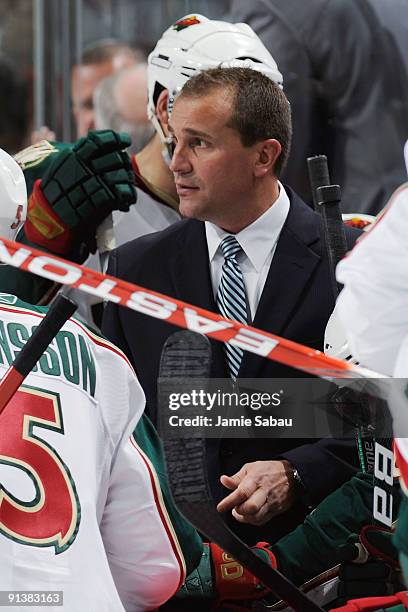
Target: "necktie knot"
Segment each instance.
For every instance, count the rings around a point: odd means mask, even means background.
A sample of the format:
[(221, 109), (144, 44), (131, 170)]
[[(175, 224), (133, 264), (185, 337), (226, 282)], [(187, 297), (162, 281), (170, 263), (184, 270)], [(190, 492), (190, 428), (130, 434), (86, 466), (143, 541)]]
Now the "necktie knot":
[(222, 241), (220, 245), (225, 259), (235, 258), (235, 257), (242, 249), (239, 243), (233, 235), (227, 235)]

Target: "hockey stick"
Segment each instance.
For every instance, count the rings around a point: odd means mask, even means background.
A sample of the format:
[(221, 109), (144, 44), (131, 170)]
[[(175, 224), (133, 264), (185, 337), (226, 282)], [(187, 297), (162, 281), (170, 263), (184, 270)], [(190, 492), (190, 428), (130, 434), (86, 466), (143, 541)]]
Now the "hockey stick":
[(308, 171), (311, 188), (313, 203), (315, 211), (320, 213), (323, 210), (318, 206), (317, 189), (322, 186), (330, 185), (330, 180), (327, 161), (327, 157), (324, 155), (319, 155), (307, 158)]
[(378, 379), (378, 383), (383, 382), (386, 376), (325, 355), (320, 351), (280, 337), (265, 331), (227, 319), (215, 313), (131, 283), (95, 271), (34, 248), (4, 239), (0, 239), (0, 260), (7, 264), (38, 275), (58, 283), (77, 288), (85, 292), (175, 325), (201, 333), (221, 342), (228, 342), (252, 353), (326, 379), (340, 378), (347, 379)]
[(321, 186), (317, 188), (317, 201), (322, 213), (324, 223), (332, 284), (333, 292), (336, 299), (342, 287), (337, 283), (335, 273), (337, 264), (344, 258), (348, 250), (345, 232), (340, 208), (341, 194), (339, 185), (328, 185), (326, 186)]
[(315, 210), (321, 214), (323, 218), (327, 249), (329, 258), (330, 268), (330, 272), (332, 281), (333, 293), (336, 298), (341, 287), (337, 283), (335, 276), (335, 269), (340, 260), (346, 255), (348, 249), (340, 207), (341, 195), (340, 187), (337, 185), (331, 185), (327, 161), (325, 154), (307, 158), (308, 169), (314, 205)]
[[(375, 433), (375, 427), (379, 428), (378, 423), (378, 407), (375, 405), (376, 411), (371, 422), (358, 422), (360, 417), (358, 413), (353, 415), (356, 422), (356, 435), (361, 467), (365, 472), (371, 460), (374, 477), (373, 500), (373, 516), (374, 522), (390, 527), (392, 523), (393, 495), (392, 480), (393, 453), (392, 448), (392, 438), (381, 437), (381, 443)], [(348, 250), (340, 206), (341, 196), (340, 187), (336, 185), (328, 185), (318, 186), (318, 176), (313, 176), (312, 188), (315, 192), (317, 205), (321, 210), (324, 226), (327, 248), (329, 259), (331, 280), (334, 298), (337, 298), (341, 288), (336, 279), (336, 266), (345, 256)], [(324, 162), (320, 161), (318, 167), (318, 172), (325, 182), (329, 178), (327, 166), (323, 168)], [(365, 402), (368, 396), (363, 396), (360, 401)], [(382, 405), (383, 411), (387, 410), (386, 406)], [(310, 176), (312, 182), (313, 167)]]
[(62, 293), (59, 293), (46, 314), (37, 328), (20, 351), (8, 369), (5, 375), (0, 382), (0, 415), (26, 377), (34, 367), (42, 355), (64, 324), (76, 310), (77, 305)]
[[(278, 597), (300, 612), (322, 612), (321, 608), (315, 604), (284, 576), (261, 559), (227, 527), (215, 507), (208, 482), (205, 443), (203, 438), (183, 438), (170, 440), (166, 436), (166, 427), (160, 427), (160, 434), (163, 441), (166, 458), (168, 479), (175, 503), (184, 516), (202, 533), (211, 541), (215, 542), (241, 563)], [(170, 382), (175, 379), (182, 380), (193, 378), (207, 379), (210, 373), (211, 349), (208, 339), (204, 336), (188, 331), (175, 332), (167, 340), (162, 350), (159, 375), (159, 414), (164, 415), (168, 407), (168, 395), (165, 388), (166, 380)]]

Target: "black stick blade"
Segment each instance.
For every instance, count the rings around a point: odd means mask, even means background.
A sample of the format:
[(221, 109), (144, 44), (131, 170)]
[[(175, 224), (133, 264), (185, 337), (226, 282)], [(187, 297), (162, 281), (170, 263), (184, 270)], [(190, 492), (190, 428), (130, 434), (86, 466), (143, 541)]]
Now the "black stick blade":
[[(321, 608), (314, 603), (284, 576), (270, 566), (259, 557), (229, 529), (216, 509), (212, 497), (207, 474), (206, 444), (203, 438), (166, 439), (167, 428), (163, 427), (160, 431), (163, 441), (166, 458), (168, 479), (173, 498), (180, 512), (203, 534), (211, 541), (215, 542), (251, 571), (262, 583), (273, 591), (279, 599), (283, 599), (297, 612), (322, 612)], [(174, 333), (167, 341), (162, 352), (159, 377), (159, 412), (162, 416), (168, 410), (168, 388), (165, 383), (172, 379), (184, 380), (188, 378), (208, 379), (210, 371), (211, 357), (211, 348), (207, 337), (188, 331)]]
[(177, 505), (194, 500), (198, 502), (212, 500), (208, 482), (205, 461), (205, 440), (201, 438), (185, 438), (169, 439), (163, 418), (168, 409), (169, 385), (178, 381), (182, 382), (188, 379), (198, 379), (204, 384), (209, 377), (211, 365), (211, 346), (207, 337), (191, 331), (184, 330), (176, 332), (169, 337), (163, 347), (160, 364), (158, 387), (159, 401), (159, 432), (163, 441), (166, 458), (168, 475), (173, 497)]

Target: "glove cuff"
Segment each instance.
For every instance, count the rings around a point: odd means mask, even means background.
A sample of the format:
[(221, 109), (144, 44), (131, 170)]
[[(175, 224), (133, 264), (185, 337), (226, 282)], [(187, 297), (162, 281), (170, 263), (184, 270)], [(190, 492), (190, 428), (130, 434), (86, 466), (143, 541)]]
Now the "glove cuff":
[(265, 542), (258, 542), (252, 549), (257, 555), (269, 564), (272, 568), (277, 569), (277, 561), (276, 557), (272, 551), (269, 543)]
[(30, 242), (43, 247), (52, 252), (60, 254), (66, 254), (71, 250), (73, 238), (73, 234), (67, 225), (56, 214), (46, 198), (41, 188), (41, 179), (35, 181), (32, 193), (28, 201), (28, 206), (27, 219), (24, 226), (26, 236)]
[[(372, 557), (384, 560), (392, 567), (399, 569), (398, 553), (391, 541), (392, 531), (376, 525), (366, 525), (361, 530), (359, 538), (364, 547)], [(384, 536), (389, 538), (389, 540), (385, 539)], [(380, 539), (382, 535), (384, 539)]]
[[(268, 592), (269, 592), (256, 577), (225, 551), (216, 545), (210, 542), (211, 556), (213, 564), (213, 569), (217, 592), (220, 601), (231, 600), (245, 600), (258, 599)], [(272, 567), (276, 568), (277, 564), (275, 556), (268, 548), (268, 544), (262, 542), (252, 549), (265, 561), (269, 563)]]

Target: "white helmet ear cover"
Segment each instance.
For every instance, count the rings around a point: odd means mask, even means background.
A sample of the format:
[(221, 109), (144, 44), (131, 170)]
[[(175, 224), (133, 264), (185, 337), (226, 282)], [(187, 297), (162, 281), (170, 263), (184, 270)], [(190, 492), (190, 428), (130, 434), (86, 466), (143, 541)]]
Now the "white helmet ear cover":
[(10, 240), (14, 239), (18, 230), (25, 221), (27, 213), (27, 190), (24, 175), (22, 170), (18, 163), (7, 153), (2, 149), (0, 149), (0, 236)]
[(330, 317), (326, 326), (324, 338), (324, 351), (326, 355), (339, 359), (347, 361), (354, 364), (358, 364), (358, 362), (352, 355), (346, 336), (345, 330), (337, 312), (337, 308), (335, 307)]

